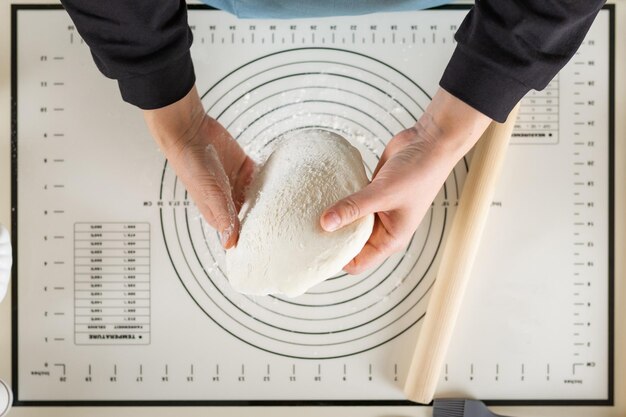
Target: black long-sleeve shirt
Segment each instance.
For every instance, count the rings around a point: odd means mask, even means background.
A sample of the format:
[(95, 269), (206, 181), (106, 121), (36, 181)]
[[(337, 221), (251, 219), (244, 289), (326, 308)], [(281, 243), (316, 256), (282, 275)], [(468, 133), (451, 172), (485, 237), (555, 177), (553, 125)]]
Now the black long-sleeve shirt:
[[(576, 51), (605, 0), (477, 0), (455, 35), (457, 46), (440, 81), (440, 86), (455, 96), (496, 121), (503, 122), (514, 105), (531, 89), (542, 90)], [(103, 75), (117, 80), (124, 100), (143, 109), (154, 109), (173, 103), (187, 94), (195, 82), (195, 77), (189, 49), (192, 42), (192, 35), (187, 23), (187, 12), (184, 0), (61, 0), (81, 35), (90, 47), (95, 62)]]

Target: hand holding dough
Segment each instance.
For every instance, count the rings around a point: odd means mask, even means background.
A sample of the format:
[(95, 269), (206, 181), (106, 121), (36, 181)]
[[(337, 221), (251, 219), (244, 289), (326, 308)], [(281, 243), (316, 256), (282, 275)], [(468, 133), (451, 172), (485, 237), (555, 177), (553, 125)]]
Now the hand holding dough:
[(325, 209), (337, 201), (360, 190), (369, 183), (360, 153), (342, 137), (326, 130), (306, 130), (294, 133), (283, 139), (262, 167), (250, 186), (240, 214), (241, 232), (237, 246), (226, 253), (226, 261), (229, 281), (236, 291), (253, 295), (283, 294), (289, 297), (301, 295), (310, 288), (339, 272), (362, 248), (372, 232), (374, 215), (366, 216), (332, 233), (324, 231), (320, 225), (320, 216)]

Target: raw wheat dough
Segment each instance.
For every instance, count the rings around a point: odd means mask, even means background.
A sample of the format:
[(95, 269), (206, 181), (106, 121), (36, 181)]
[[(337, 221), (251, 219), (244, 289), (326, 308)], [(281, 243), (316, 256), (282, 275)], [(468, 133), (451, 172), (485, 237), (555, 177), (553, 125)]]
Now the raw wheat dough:
[(283, 139), (262, 167), (250, 187), (240, 215), (242, 228), (237, 246), (226, 253), (226, 261), (229, 281), (234, 289), (243, 293), (255, 295), (280, 294), (292, 297), (302, 294), (315, 285), (339, 272), (362, 248), (370, 236), (374, 221), (373, 215), (367, 216), (352, 224), (331, 233), (324, 231), (319, 222), (322, 212), (335, 202), (363, 188), (368, 182), (360, 153), (346, 139), (329, 131), (313, 129), (298, 132)]

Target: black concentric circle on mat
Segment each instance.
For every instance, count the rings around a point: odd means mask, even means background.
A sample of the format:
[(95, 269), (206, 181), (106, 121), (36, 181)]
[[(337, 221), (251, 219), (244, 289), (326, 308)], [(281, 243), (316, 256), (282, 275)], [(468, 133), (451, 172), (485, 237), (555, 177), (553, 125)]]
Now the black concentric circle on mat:
[[(340, 273), (299, 297), (290, 299), (278, 296), (252, 297), (237, 293), (229, 287), (224, 268), (224, 252), (215, 233), (206, 227), (193, 205), (168, 207), (168, 201), (189, 201), (186, 192), (166, 163), (163, 170), (160, 199), (166, 203), (160, 211), (163, 236), (171, 262), (183, 286), (202, 311), (231, 335), (257, 348), (280, 355), (309, 359), (333, 358), (352, 355), (381, 346), (415, 325), (424, 316), (427, 295), (435, 277), (436, 265), (453, 206), (457, 199), (468, 168), (463, 161), (452, 173), (404, 252), (394, 255), (378, 267), (355, 277)], [(401, 72), (374, 58), (346, 50), (310, 47), (287, 50), (264, 56), (239, 67), (211, 86), (202, 97), (207, 112), (225, 126), (253, 157), (269, 152), (276, 139), (286, 132), (316, 127), (333, 131), (346, 137), (361, 151), (369, 176), (373, 172), (386, 143), (398, 132), (413, 125), (431, 100), (422, 88)]]

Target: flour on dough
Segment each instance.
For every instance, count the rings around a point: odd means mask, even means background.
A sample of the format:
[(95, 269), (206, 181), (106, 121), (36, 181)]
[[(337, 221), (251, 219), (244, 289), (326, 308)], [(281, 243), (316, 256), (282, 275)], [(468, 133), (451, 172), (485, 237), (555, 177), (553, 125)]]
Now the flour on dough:
[(237, 246), (226, 253), (226, 263), (229, 281), (234, 289), (242, 293), (254, 295), (281, 294), (290, 297), (301, 295), (310, 288), (339, 272), (362, 248), (372, 232), (374, 216), (370, 215), (332, 233), (324, 231), (320, 225), (320, 216), (325, 209), (341, 199), (358, 191), (369, 183), (360, 153), (346, 139), (330, 131), (311, 129), (296, 132), (282, 139), (257, 174), (248, 191), (245, 203), (241, 211), (241, 232)]

